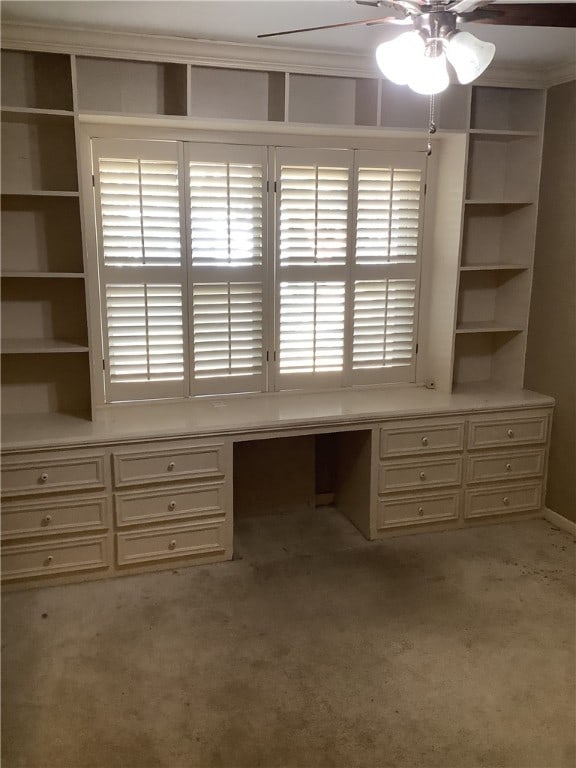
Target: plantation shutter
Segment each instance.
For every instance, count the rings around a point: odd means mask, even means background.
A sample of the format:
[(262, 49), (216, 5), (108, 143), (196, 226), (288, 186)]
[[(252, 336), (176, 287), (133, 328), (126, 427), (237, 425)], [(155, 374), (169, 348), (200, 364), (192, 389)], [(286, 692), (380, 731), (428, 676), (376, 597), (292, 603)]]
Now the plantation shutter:
[(353, 153), (349, 150), (321, 150), (281, 148), (276, 151), (276, 173), (277, 185), (276, 206), (277, 280), (276, 293), (277, 357), (276, 388), (342, 386), (345, 368), (347, 268), (349, 260), (350, 201)]
[(234, 393), (263, 391), (266, 387), (265, 348), (267, 333), (265, 318), (268, 310), (265, 295), (266, 274), (265, 259), (267, 230), (265, 200), (267, 176), (266, 148), (262, 147), (199, 144), (191, 143), (186, 146), (186, 163), (190, 248), (191, 337), (192, 341), (191, 368), (193, 394)]
[(92, 152), (102, 313), (106, 401), (114, 401), (185, 396), (188, 392), (186, 326), (187, 305), (184, 233), (182, 224), (181, 181), (178, 142), (99, 140), (92, 141)]
[(352, 270), (352, 318), (351, 383), (365, 383), (406, 382), (415, 380), (417, 313), (420, 272), (425, 173), (425, 160), (422, 153), (356, 151), (355, 165), (356, 205), (354, 248)]

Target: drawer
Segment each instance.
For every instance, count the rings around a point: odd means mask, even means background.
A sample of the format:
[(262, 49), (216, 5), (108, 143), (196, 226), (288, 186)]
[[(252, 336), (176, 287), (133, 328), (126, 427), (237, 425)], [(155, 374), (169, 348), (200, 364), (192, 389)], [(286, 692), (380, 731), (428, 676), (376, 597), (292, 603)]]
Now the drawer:
[(545, 442), (547, 438), (549, 421), (550, 417), (548, 413), (538, 412), (525, 412), (521, 414), (512, 414), (508, 417), (474, 418), (470, 420), (468, 439), (468, 447), (472, 449), (496, 447), (511, 445), (532, 444)]
[(109, 567), (108, 554), (108, 540), (106, 536), (94, 537), (59, 539), (39, 543), (20, 545), (7, 545), (2, 548), (2, 575), (4, 582), (35, 577), (60, 575), (70, 573), (103, 569)]
[(84, 454), (59, 452), (58, 454), (31, 454), (24, 457), (4, 457), (2, 467), (2, 492), (4, 496), (15, 496), (86, 489), (105, 489), (105, 466), (103, 453)]
[(462, 450), (464, 445), (464, 421), (448, 422), (444, 420), (427, 420), (409, 424), (401, 423), (382, 427), (380, 431), (380, 457), (385, 458), (393, 455), (424, 454), (442, 451), (453, 451)]
[(118, 565), (123, 566), (134, 564), (145, 564), (150, 562), (204, 555), (213, 555), (224, 554), (226, 549), (226, 524), (220, 519), (143, 531), (125, 532), (117, 534), (117, 559)]
[(106, 496), (80, 496), (78, 497), (50, 497), (41, 501), (33, 501), (5, 502), (2, 506), (2, 539), (10, 539), (58, 533), (81, 533), (85, 531), (108, 528), (108, 500)]
[(460, 456), (429, 459), (405, 460), (401, 462), (388, 462), (381, 465), (379, 472), (379, 492), (383, 493), (441, 486), (460, 485), (462, 476), (462, 460)]
[(483, 455), (468, 455), (467, 460), (467, 482), (472, 483), (505, 480), (542, 475), (544, 471), (545, 459), (545, 448), (532, 450), (494, 453)]
[(223, 484), (212, 484), (180, 488), (176, 487), (169, 489), (138, 491), (119, 493), (115, 494), (115, 500), (116, 522), (119, 527), (182, 518), (212, 516), (210, 517), (224, 516), (224, 502), (223, 498), (224, 488)]
[(456, 520), (459, 516), (459, 506), (460, 492), (455, 490), (450, 492), (438, 493), (379, 499), (377, 525), (379, 529), (391, 528), (400, 526), (415, 525), (447, 520)]
[(135, 451), (114, 452), (113, 459), (115, 486), (120, 487), (170, 481), (177, 481), (225, 476), (225, 468), (224, 443), (193, 443), (177, 443), (167, 444), (160, 449), (152, 447)]
[(541, 509), (543, 488), (542, 483), (538, 481), (512, 485), (501, 485), (495, 488), (485, 489), (475, 489), (466, 491), (465, 500), (465, 518), (481, 517), (537, 510)]

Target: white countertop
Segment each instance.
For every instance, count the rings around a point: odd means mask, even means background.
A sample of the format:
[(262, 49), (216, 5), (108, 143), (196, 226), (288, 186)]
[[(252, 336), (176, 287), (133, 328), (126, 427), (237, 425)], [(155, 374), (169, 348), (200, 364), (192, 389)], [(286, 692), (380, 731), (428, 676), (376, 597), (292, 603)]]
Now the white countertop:
[(520, 389), (513, 390), (494, 387), (469, 387), (450, 394), (418, 387), (395, 386), (372, 389), (309, 393), (277, 393), (217, 398), (205, 398), (174, 402), (161, 401), (105, 407), (101, 410), (94, 421), (74, 415), (48, 414), (2, 417), (2, 443), (5, 451), (14, 450), (104, 444), (146, 439), (189, 436), (198, 437), (309, 428), (321, 428), (401, 417), (490, 410), (511, 410), (529, 407), (549, 407), (555, 403), (551, 397)]

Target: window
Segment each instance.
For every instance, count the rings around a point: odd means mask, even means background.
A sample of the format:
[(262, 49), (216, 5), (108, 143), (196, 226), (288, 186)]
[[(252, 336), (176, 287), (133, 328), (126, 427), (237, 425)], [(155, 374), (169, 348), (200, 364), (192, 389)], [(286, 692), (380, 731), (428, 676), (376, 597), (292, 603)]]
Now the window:
[(168, 141), (96, 140), (92, 142), (106, 401), (111, 401), (414, 381), (425, 164), (423, 153), (251, 146)]

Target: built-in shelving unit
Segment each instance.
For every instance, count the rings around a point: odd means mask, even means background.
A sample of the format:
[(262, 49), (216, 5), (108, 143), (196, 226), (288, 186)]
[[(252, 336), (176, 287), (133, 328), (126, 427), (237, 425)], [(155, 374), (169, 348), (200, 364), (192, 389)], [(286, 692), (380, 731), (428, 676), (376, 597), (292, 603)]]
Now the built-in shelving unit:
[(544, 95), (542, 91), (476, 86), (472, 90), (467, 179), (461, 251), (457, 320), (455, 334), (453, 383), (455, 387), (477, 383), (489, 383), (522, 386), (531, 287), (544, 109)]
[[(426, 134), (430, 118), (429, 99), (377, 77), (268, 70), (247, 61), (237, 67), (204, 60), (199, 64), (153, 58), (149, 60), (27, 51), (2, 51), (2, 230), (3, 410), (16, 413), (90, 411), (89, 343), (76, 141), (78, 115), (170, 117), (270, 122), (271, 132), (278, 123), (382, 129)], [(446, 323), (446, 339), (441, 353), (448, 387), (450, 379), (449, 344), (453, 344), (453, 386), (480, 383), (522, 385), (536, 220), (544, 101), (543, 90), (452, 85), (435, 100), (435, 121), (439, 132), (459, 133), (461, 161), (466, 137), (468, 152), (459, 265), (451, 262), (451, 296), (458, 277), (456, 318), (451, 314)], [(447, 209), (453, 218), (452, 197)], [(456, 259), (457, 231), (453, 251)]]

